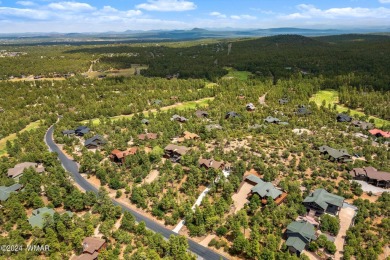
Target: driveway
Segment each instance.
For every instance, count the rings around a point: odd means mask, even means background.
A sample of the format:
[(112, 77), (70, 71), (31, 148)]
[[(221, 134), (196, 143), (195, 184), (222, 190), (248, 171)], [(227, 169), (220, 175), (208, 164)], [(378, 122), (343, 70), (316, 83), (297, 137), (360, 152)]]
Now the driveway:
[(345, 243), (345, 239), (346, 233), (350, 226), (356, 213), (355, 209), (352, 207), (348, 207), (350, 206), (346, 205), (341, 208), (341, 209), (339, 213), (340, 225), (340, 229), (338, 234), (334, 242), (336, 246), (335, 260), (336, 259), (342, 259), (344, 243)]
[(374, 194), (376, 194), (384, 192), (390, 192), (390, 190), (389, 189), (385, 189), (378, 187), (375, 186), (367, 183), (368, 182), (357, 180), (352, 180), (354, 181), (360, 184), (361, 184), (362, 187), (361, 187), (364, 192), (370, 192), (370, 191)]

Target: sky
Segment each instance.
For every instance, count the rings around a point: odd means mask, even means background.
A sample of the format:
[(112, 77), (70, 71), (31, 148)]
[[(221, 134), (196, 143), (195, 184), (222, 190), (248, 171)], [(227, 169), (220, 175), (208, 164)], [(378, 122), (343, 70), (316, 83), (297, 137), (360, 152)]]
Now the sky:
[(388, 28), (390, 28), (390, 0), (250, 0), (94, 0), (66, 1), (50, 0), (24, 0), (18, 1), (0, 0), (0, 33), (45, 32), (98, 32), (136, 30), (153, 30), (162, 29), (166, 30), (179, 29), (206, 28), (220, 29), (229, 28), (249, 28), (258, 29), (263, 28), (292, 27), (322, 29)]

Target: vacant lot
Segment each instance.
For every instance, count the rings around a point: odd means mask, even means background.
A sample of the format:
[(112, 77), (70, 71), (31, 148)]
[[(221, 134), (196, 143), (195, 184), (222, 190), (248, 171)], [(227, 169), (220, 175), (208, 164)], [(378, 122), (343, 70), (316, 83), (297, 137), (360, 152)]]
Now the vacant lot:
[[(0, 139), (0, 156), (5, 155), (7, 154), (6, 149), (6, 142), (9, 141), (11, 142), (15, 140), (17, 136), (16, 137), (16, 133), (14, 133), (2, 139)], [(26, 127), (19, 132), (20, 133), (31, 130), (36, 129), (40, 126), (40, 121), (35, 121), (26, 126)]]
[[(338, 92), (334, 90), (323, 90), (321, 91), (320, 91), (311, 98), (310, 101), (314, 101), (318, 106), (321, 106), (324, 99), (326, 103), (325, 107), (327, 107), (329, 103), (333, 107), (334, 104), (336, 104), (336, 110), (341, 113), (341, 112), (345, 112), (349, 110), (352, 116), (365, 116), (365, 113), (345, 107), (344, 105), (339, 104), (339, 101)], [(381, 127), (386, 124), (390, 124), (390, 121), (381, 119), (379, 118), (370, 116), (369, 119), (373, 119), (377, 127)]]

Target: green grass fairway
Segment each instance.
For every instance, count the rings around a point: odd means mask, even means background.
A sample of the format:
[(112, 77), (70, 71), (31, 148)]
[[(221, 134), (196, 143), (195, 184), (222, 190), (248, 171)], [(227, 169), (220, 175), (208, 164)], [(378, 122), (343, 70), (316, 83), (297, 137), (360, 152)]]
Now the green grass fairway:
[[(341, 112), (345, 112), (349, 109), (352, 116), (365, 116), (365, 113), (345, 107), (344, 105), (340, 105), (339, 102), (338, 92), (334, 90), (324, 90), (320, 91), (312, 97), (311, 97), (310, 101), (314, 101), (318, 106), (322, 105), (324, 99), (326, 103), (325, 107), (329, 107), (328, 106), (329, 103), (333, 107), (334, 104), (336, 104), (336, 110), (341, 113)], [(381, 127), (385, 125), (389, 125), (390, 121), (371, 116), (369, 116), (369, 119), (373, 119), (377, 127)]]
[[(6, 155), (7, 154), (6, 147), (6, 143), (7, 141), (11, 141), (11, 142), (15, 140), (17, 136), (16, 137), (16, 133), (14, 133), (2, 139), (0, 139), (0, 156)], [(19, 132), (20, 133), (31, 130), (36, 129), (40, 126), (40, 121), (35, 121), (26, 126), (26, 127)]]
[(236, 78), (243, 81), (247, 80), (250, 75), (252, 75), (252, 73), (247, 71), (238, 71), (234, 69), (229, 67), (225, 67), (224, 69), (228, 70), (228, 74), (222, 77), (224, 79)]
[[(182, 110), (191, 109), (195, 109), (197, 106), (202, 107), (207, 107), (209, 102), (213, 100), (214, 98), (215, 97), (211, 97), (209, 98), (204, 98), (199, 100), (193, 101), (183, 102), (160, 108), (161, 111), (166, 111), (172, 109)], [(116, 116), (109, 118), (113, 121), (119, 120), (124, 118), (129, 119), (135, 114), (130, 114), (128, 115), (124, 115)], [(157, 113), (157, 109), (152, 109), (149, 111), (143, 111), (142, 113), (147, 117), (149, 113), (153, 113), (153, 114)], [(93, 125), (96, 125), (100, 123), (100, 120), (97, 118), (91, 120)], [(85, 120), (81, 122), (85, 124), (89, 122), (89, 120)]]

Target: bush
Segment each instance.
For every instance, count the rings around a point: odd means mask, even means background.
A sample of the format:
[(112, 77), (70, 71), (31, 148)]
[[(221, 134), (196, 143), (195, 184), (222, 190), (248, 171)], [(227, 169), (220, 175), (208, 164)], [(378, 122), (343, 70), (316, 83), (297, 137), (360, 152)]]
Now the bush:
[(339, 230), (340, 226), (338, 218), (331, 216), (327, 214), (323, 214), (321, 217), (321, 223), (320, 228), (322, 232), (328, 232), (333, 235), (337, 235), (337, 234)]
[(325, 248), (329, 253), (333, 255), (334, 253), (335, 255), (336, 249), (337, 251), (335, 244), (333, 242), (329, 241), (327, 241), (325, 245)]
[(221, 226), (217, 228), (216, 233), (218, 236), (223, 236), (227, 234), (228, 230), (226, 227), (222, 226)]

